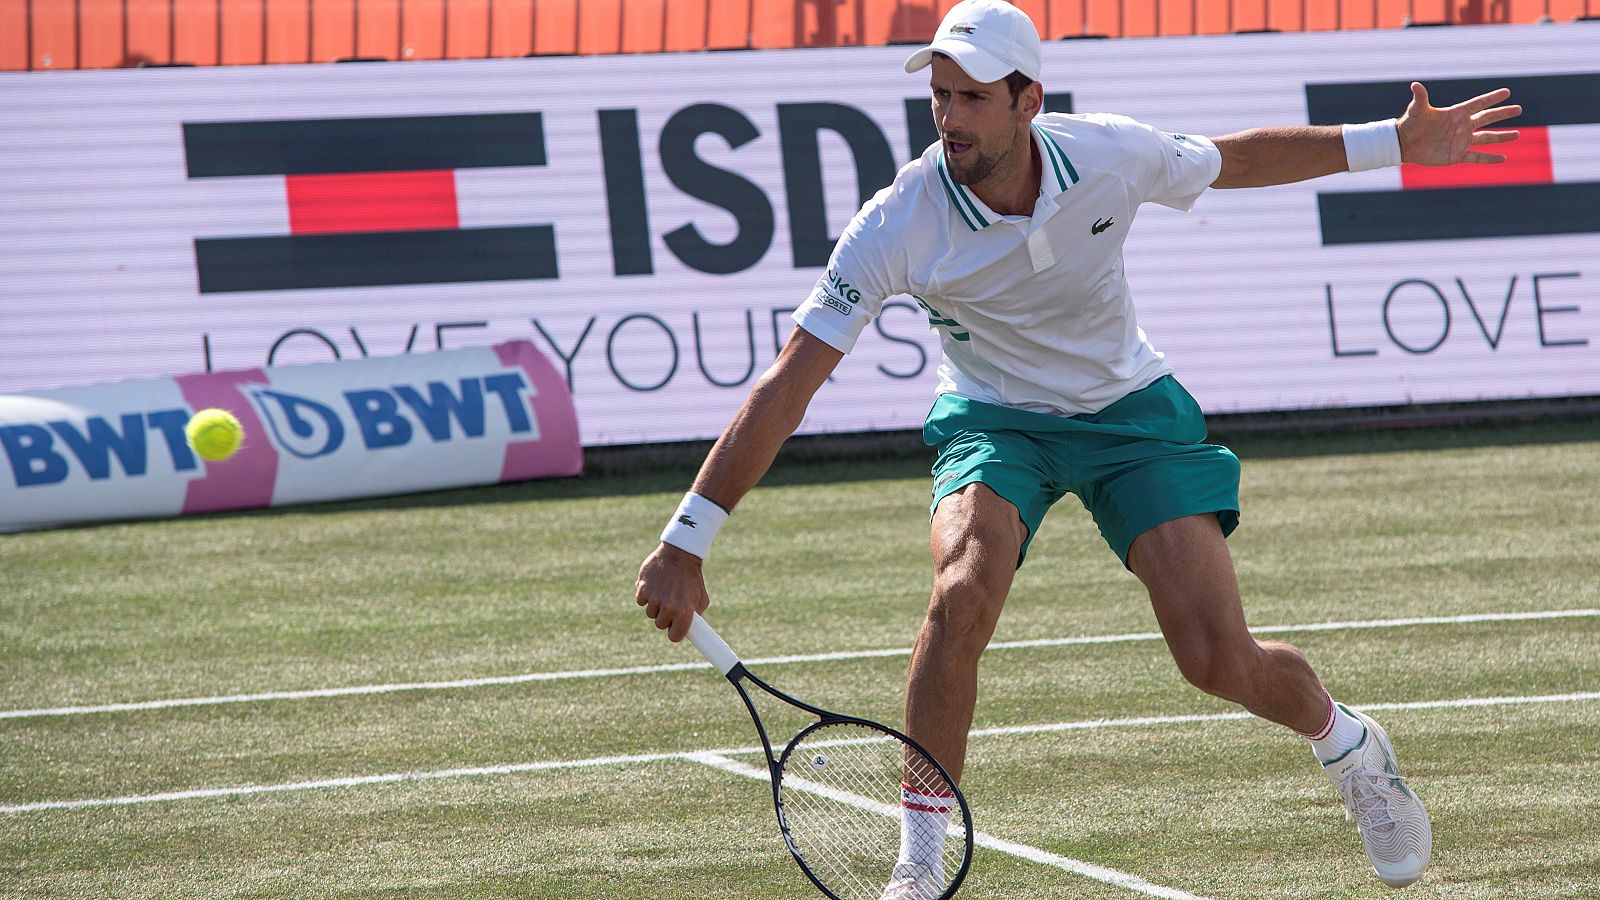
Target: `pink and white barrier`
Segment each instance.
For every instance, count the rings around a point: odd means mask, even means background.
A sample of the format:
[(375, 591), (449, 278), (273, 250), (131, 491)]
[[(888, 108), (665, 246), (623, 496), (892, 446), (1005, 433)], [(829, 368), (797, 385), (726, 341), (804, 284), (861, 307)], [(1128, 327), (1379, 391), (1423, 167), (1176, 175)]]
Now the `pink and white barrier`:
[[(575, 407), (563, 377), (530, 342), (513, 341), (489, 347), (310, 365), (196, 374), (0, 396), (0, 531), (16, 531), (101, 520), (182, 515), (384, 495), (579, 474), (583, 463)], [(184, 425), (194, 411), (216, 406), (234, 412), (247, 432), (242, 449), (227, 461), (209, 462), (197, 457), (184, 440)]]

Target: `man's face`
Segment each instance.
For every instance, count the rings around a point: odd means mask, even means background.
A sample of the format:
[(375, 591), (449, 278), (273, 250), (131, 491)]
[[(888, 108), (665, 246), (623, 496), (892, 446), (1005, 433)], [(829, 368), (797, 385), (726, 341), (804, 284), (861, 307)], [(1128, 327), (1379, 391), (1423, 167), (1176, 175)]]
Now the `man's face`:
[(998, 173), (1003, 176), (1016, 163), (1019, 132), (1027, 123), (1020, 103), (1014, 108), (1005, 80), (985, 84), (974, 80), (951, 59), (936, 55), (932, 62), (931, 90), (933, 115), (942, 139), (950, 176), (957, 184), (978, 185)]

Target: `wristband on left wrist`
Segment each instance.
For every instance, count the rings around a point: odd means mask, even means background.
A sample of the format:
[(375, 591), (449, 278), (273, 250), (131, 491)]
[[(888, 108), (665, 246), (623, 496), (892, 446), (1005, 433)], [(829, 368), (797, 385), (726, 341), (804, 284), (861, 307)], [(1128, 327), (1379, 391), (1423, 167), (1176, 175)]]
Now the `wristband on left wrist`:
[(1373, 122), (1343, 125), (1341, 130), (1349, 172), (1356, 172), (1401, 165), (1402, 159), (1397, 120), (1389, 119)]

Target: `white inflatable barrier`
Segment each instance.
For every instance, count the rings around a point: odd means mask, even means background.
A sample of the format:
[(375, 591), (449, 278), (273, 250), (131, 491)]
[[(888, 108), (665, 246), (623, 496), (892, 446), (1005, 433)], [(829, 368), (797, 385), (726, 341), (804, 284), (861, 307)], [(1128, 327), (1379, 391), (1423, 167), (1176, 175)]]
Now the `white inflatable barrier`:
[[(0, 532), (103, 520), (172, 516), (394, 494), (579, 474), (583, 463), (575, 408), (564, 380), (549, 361), (527, 341), (513, 341), (489, 347), (333, 363), (209, 373), (0, 396)], [(210, 407), (230, 410), (247, 432), (241, 451), (221, 463), (203, 460), (185, 443), (184, 426), (194, 411)]]

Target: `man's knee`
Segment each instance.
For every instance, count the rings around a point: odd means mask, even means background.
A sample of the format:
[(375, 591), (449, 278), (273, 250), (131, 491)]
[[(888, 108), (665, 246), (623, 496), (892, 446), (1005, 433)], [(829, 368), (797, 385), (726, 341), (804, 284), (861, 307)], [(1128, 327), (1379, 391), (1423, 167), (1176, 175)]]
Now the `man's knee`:
[(1187, 646), (1170, 648), (1181, 672), (1189, 683), (1205, 693), (1235, 702), (1244, 702), (1255, 694), (1257, 687), (1256, 681), (1261, 671), (1260, 660), (1261, 648), (1252, 640), (1247, 646), (1227, 649), (1211, 644), (1192, 642)]
[(936, 590), (928, 607), (927, 620), (936, 637), (946, 648), (969, 654), (980, 653), (986, 647), (996, 628), (1003, 597), (979, 590), (967, 583), (940, 590)]
[(1009, 565), (999, 569), (993, 564), (993, 554), (975, 538), (936, 561), (933, 592), (928, 612), (928, 621), (942, 639), (981, 651), (994, 631), (1009, 588), (1012, 571)]
[(987, 581), (1001, 580), (1007, 586), (1015, 571), (1021, 546), (1028, 534), (1016, 506), (998, 495), (987, 485), (977, 482), (965, 486), (945, 497), (938, 504), (931, 521), (931, 548), (936, 580), (950, 570), (957, 574), (983, 573)]
[(937, 508), (932, 526), (933, 593), (928, 612), (928, 623), (938, 640), (955, 642), (947, 647), (974, 653), (982, 652), (993, 632), (1014, 576), (1022, 529), (1015, 507), (979, 482), (946, 497)]

